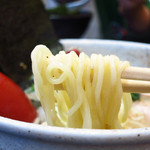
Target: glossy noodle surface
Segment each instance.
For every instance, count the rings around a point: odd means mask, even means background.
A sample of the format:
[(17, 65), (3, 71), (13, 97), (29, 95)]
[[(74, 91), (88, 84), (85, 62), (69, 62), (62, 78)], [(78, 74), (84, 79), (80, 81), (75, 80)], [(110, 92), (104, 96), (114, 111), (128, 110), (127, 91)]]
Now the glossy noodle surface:
[(100, 54), (93, 54), (89, 57), (84, 53), (80, 53), (79, 58), (74, 51), (67, 54), (63, 51), (58, 54), (54, 56), (46, 46), (42, 45), (38, 45), (32, 52), (31, 56), (32, 60), (32, 66), (34, 78), (35, 86), (35, 91), (37, 96), (40, 100), (43, 108), (45, 112), (48, 125), (64, 127), (96, 129), (117, 129), (122, 128), (122, 124), (127, 120), (128, 114), (130, 110), (132, 102), (131, 97), (129, 93), (123, 93), (120, 76), (122, 72), (125, 68), (129, 66), (129, 62), (125, 61), (120, 61), (119, 58), (113, 55), (107, 56), (103, 56)]

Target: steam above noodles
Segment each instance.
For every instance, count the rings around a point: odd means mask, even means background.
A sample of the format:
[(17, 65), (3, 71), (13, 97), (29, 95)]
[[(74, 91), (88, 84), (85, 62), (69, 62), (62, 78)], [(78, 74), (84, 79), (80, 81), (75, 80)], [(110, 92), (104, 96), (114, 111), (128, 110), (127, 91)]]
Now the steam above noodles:
[(129, 93), (123, 93), (120, 76), (122, 72), (125, 68), (129, 66), (129, 63), (125, 61), (120, 61), (119, 58), (113, 55), (109, 56), (103, 56), (100, 54), (92, 54), (90, 57), (83, 53), (81, 53), (79, 57), (73, 51), (67, 54), (63, 50), (58, 54), (54, 56), (46, 46), (42, 45), (38, 45), (32, 52), (31, 56), (32, 60), (32, 66), (34, 78), (35, 86), (35, 91), (37, 96), (40, 100), (43, 108), (45, 112), (48, 125), (54, 126), (67, 127), (77, 128), (112, 129), (118, 129), (123, 127), (122, 125), (126, 120), (128, 116), (128, 113), (131, 107), (132, 101)]

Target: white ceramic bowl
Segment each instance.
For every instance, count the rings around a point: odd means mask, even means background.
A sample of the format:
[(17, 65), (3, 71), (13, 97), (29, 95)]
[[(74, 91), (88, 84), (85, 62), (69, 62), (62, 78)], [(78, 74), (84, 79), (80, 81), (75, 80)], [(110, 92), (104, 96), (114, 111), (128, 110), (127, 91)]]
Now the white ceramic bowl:
[[(1, 117), (0, 118), (0, 150), (44, 150), (73, 150), (77, 149), (84, 150), (114, 150), (112, 149), (119, 150), (132, 150), (134, 149), (139, 150), (150, 149), (150, 128), (137, 129), (115, 130), (97, 130), (64, 128), (56, 127), (52, 127), (48, 126), (46, 127), (39, 125), (17, 121)], [(61, 40), (60, 42), (63, 44), (65, 49), (69, 49), (71, 47), (78, 47), (88, 54), (95, 53), (102, 53), (103, 55), (108, 54), (113, 54), (117, 55), (120, 59), (125, 60), (129, 60), (131, 63), (131, 65), (138, 66), (150, 67), (150, 44), (144, 44), (138, 43), (117, 41), (103, 40)]]

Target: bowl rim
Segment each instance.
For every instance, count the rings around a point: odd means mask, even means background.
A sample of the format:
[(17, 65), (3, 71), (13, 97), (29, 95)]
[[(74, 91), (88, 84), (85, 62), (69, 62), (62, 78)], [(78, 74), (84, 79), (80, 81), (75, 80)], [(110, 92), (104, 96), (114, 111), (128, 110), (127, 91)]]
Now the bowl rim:
[[(37, 124), (29, 123), (24, 122), (6, 118), (4, 117), (0, 117), (0, 133), (4, 133), (21, 137), (25, 138), (29, 138), (35, 140), (43, 140), (48, 142), (53, 141), (51, 142), (64, 143), (76, 144), (97, 145), (110, 145), (119, 143), (120, 144), (137, 144), (142, 142), (146, 143), (150, 143), (150, 127), (141, 128), (133, 129), (114, 129), (110, 130), (98, 129), (83, 129), (65, 128), (63, 127), (45, 126)], [(142, 47), (144, 46), (149, 48), (150, 50), (150, 46), (149, 44), (133, 42), (120, 41), (110, 40), (80, 39), (61, 39), (60, 42), (62, 44), (76, 42), (81, 43), (91, 43), (89, 44), (98, 43), (104, 43), (104, 42), (108, 44), (120, 44), (122, 45), (127, 44), (131, 44), (135, 46)]]
[(51, 141), (61, 143), (81, 144), (96, 145), (101, 145), (105, 144), (109, 145), (114, 144), (118, 144), (116, 143), (123, 144), (130, 143), (135, 144), (139, 143), (143, 141), (146, 143), (150, 143), (150, 127), (146, 128), (128, 129), (114, 129), (110, 130), (100, 129), (81, 129), (69, 128), (50, 126), (45, 126), (37, 124), (29, 123), (15, 120), (7, 118), (1, 117), (0, 118), (0, 133), (6, 133), (8, 134), (30, 139), (35, 140), (43, 140), (49, 142)]
[(147, 48), (150, 48), (150, 44), (149, 43), (145, 43), (133, 41), (125, 41), (121, 40), (101, 39), (86, 39), (88, 38), (79, 39), (73, 38), (75, 39), (70, 39), (64, 38), (66, 39), (61, 39), (59, 40), (61, 44), (71, 44), (73, 43), (84, 44), (82, 43), (87, 44), (85, 43), (92, 44), (106, 44), (117, 45), (115, 44), (123, 46), (127, 44), (129, 45), (127, 46), (134, 46), (143, 47), (143, 46)]

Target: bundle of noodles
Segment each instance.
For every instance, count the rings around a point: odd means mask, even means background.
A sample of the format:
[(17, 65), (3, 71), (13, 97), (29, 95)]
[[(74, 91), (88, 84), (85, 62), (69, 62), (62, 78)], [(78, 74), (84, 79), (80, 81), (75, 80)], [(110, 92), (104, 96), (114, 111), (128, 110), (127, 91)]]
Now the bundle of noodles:
[(92, 54), (90, 58), (85, 53), (80, 53), (79, 57), (73, 52), (66, 54), (63, 50), (58, 54), (54, 56), (47, 47), (42, 45), (38, 45), (32, 52), (31, 56), (32, 60), (32, 66), (34, 77), (35, 87), (35, 91), (37, 95), (41, 102), (43, 108), (45, 112), (48, 125), (65, 127), (82, 128), (107, 129), (117, 129), (122, 128), (121, 124), (125, 122), (127, 118), (132, 102), (130, 95), (131, 94), (123, 93), (120, 76), (122, 72), (125, 68), (129, 66), (129, 63), (125, 61), (120, 61), (117, 57), (113, 55), (109, 56), (103, 56), (100, 54)]

